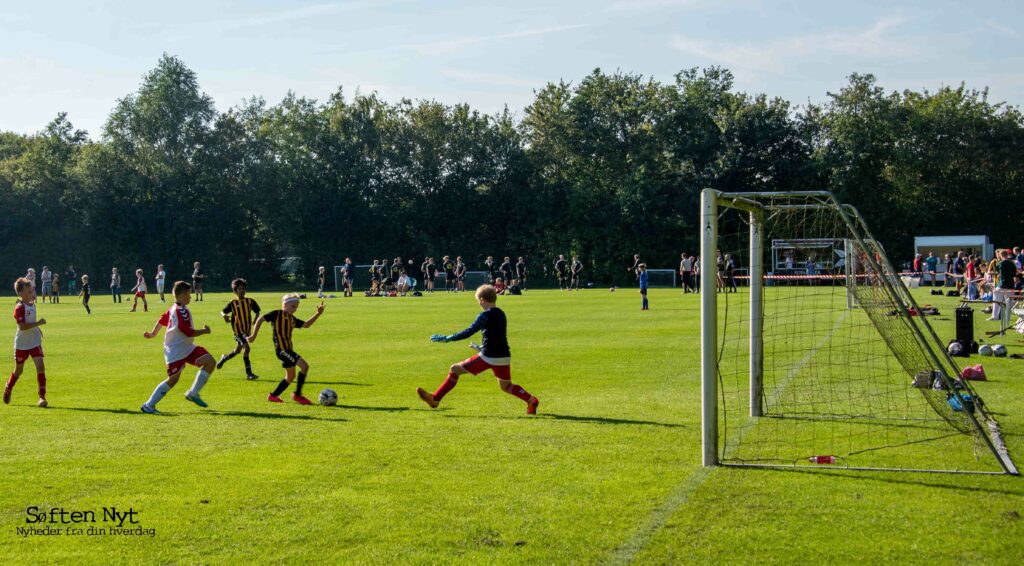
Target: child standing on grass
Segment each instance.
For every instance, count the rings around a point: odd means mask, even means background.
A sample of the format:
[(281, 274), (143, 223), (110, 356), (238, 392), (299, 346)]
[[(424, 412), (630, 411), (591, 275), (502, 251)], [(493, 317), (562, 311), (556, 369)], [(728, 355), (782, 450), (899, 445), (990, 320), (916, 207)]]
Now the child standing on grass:
[(60, 289), (59, 276), (57, 273), (53, 273), (52, 282), (51, 297), (51, 301), (59, 304), (60, 300)]
[(43, 353), (41, 346), (42, 332), (39, 327), (46, 324), (46, 319), (36, 320), (36, 295), (30, 281), (25, 278), (18, 278), (14, 284), (14, 288), (18, 297), (14, 313), (17, 329), (15, 336), (15, 362), (16, 366), (5, 385), (2, 398), (4, 404), (9, 404), (13, 388), (20, 377), (26, 360), (32, 358), (37, 370), (38, 392), (39, 397), (37, 405), (44, 408), (48, 405), (46, 398), (46, 380)]
[(648, 275), (645, 263), (640, 263), (637, 268), (638, 270), (638, 278), (640, 289), (640, 293), (642, 297), (642, 310), (649, 310), (649, 304), (647, 295), (648, 293)]
[(276, 354), (286, 372), (285, 377), (267, 397), (268, 402), (280, 403), (284, 401), (279, 397), (296, 378), (295, 369), (298, 365), (299, 371), (295, 392), (291, 396), (294, 401), (302, 405), (310, 405), (311, 401), (301, 394), (309, 369), (308, 363), (293, 350), (292, 335), (294, 328), (310, 328), (325, 310), (323, 301), (319, 304), (314, 315), (309, 319), (304, 321), (294, 316), (300, 302), (300, 295), (291, 292), (282, 298), (282, 308), (265, 314), (258, 318), (252, 333), (247, 339), (249, 343), (254, 342), (263, 323), (268, 321), (273, 327), (273, 338)]
[(86, 310), (87, 314), (91, 314), (91, 310), (89, 306), (89, 301), (91, 294), (91, 287), (89, 283), (89, 277), (87, 274), (83, 274), (82, 279), (82, 287), (78, 296), (82, 298), (82, 303)]
[(253, 328), (253, 317), (259, 315), (261, 310), (257, 302), (250, 298), (246, 297), (247, 283), (245, 279), (237, 278), (232, 283), (232, 289), (237, 296), (222, 309), (222, 315), (225, 321), (232, 325), (236, 346), (232, 352), (222, 355), (217, 364), (217, 369), (221, 369), (226, 362), (242, 352), (247, 380), (254, 380), (259, 377), (252, 372), (250, 357), (250, 347), (247, 339)]
[(200, 391), (204, 387), (215, 368), (214, 358), (205, 348), (193, 345), (194, 337), (209, 334), (211, 330), (207, 324), (200, 330), (195, 329), (191, 313), (187, 306), (191, 301), (191, 285), (183, 281), (177, 281), (171, 289), (176, 303), (159, 318), (152, 330), (144, 333), (145, 339), (150, 339), (158, 335), (160, 326), (166, 327), (164, 342), (164, 352), (168, 378), (156, 387), (151, 396), (141, 407), (141, 411), (148, 414), (160, 414), (156, 407), (160, 401), (176, 384), (186, 364), (191, 364), (200, 368), (191, 387), (185, 395), (186, 399), (201, 407), (208, 407), (207, 403), (200, 397)]
[(320, 266), (318, 274), (318, 298), (325, 298), (324, 291), (326, 284), (326, 273), (325, 266)]
[(161, 304), (165, 302), (164, 292), (165, 288), (166, 272), (165, 272), (163, 264), (159, 264), (157, 270), (155, 282), (156, 282), (157, 291), (159, 295)]
[(483, 343), (479, 353), (461, 362), (451, 365), (447, 377), (437, 390), (432, 394), (421, 388), (417, 388), (418, 395), (430, 408), (436, 408), (444, 396), (454, 388), (458, 382), (459, 376), (467, 373), (477, 375), (488, 369), (492, 370), (502, 391), (519, 398), (527, 403), (527, 414), (535, 414), (540, 400), (528, 393), (523, 387), (512, 383), (510, 370), (511, 358), (507, 337), (507, 320), (504, 312), (496, 307), (497, 293), (492, 285), (481, 285), (476, 292), (476, 298), (483, 311), (468, 328), (452, 335), (433, 334), (430, 339), (435, 342), (451, 342), (468, 338), (482, 330)]
[(134, 300), (130, 312), (136, 312), (138, 300), (141, 298), (144, 305), (144, 312), (148, 312), (148, 303), (146, 299), (147, 286), (143, 274), (143, 270), (140, 268), (135, 271), (137, 278), (137, 284), (132, 288), (132, 292), (134, 292)]
[(120, 289), (121, 283), (121, 277), (116, 267), (112, 268), (111, 279), (111, 285), (110, 283), (112, 298), (114, 303), (121, 303), (121, 293)]

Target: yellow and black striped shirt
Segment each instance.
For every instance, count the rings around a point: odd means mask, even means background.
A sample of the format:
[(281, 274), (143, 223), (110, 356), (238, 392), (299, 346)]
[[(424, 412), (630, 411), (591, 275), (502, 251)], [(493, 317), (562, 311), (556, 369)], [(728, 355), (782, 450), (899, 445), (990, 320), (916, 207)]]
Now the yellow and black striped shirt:
[(302, 328), (306, 322), (282, 310), (274, 310), (263, 316), (265, 322), (271, 324), (273, 331), (273, 339), (276, 350), (293, 350), (292, 333), (294, 328)]
[(246, 336), (251, 334), (255, 317), (259, 315), (261, 311), (260, 307), (255, 300), (247, 297), (240, 299), (237, 297), (231, 301), (227, 305), (221, 312), (225, 314), (229, 314), (234, 334)]

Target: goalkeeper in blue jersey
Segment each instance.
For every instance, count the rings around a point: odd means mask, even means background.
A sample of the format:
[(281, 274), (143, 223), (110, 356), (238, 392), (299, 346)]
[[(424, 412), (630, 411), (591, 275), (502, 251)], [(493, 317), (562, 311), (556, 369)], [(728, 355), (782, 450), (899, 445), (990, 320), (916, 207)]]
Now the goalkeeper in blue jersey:
[(461, 340), (471, 337), (478, 331), (482, 331), (482, 346), (477, 348), (479, 353), (461, 362), (451, 365), (446, 379), (433, 394), (421, 388), (417, 388), (417, 392), (421, 399), (432, 408), (436, 408), (445, 395), (456, 386), (460, 375), (468, 373), (476, 375), (490, 369), (497, 378), (501, 390), (527, 402), (527, 414), (535, 414), (540, 401), (519, 385), (512, 383), (510, 370), (511, 358), (506, 332), (507, 320), (504, 312), (496, 306), (497, 292), (494, 286), (483, 285), (477, 289), (475, 297), (483, 310), (469, 327), (455, 334), (449, 335), (434, 334), (430, 339), (435, 342), (449, 342)]

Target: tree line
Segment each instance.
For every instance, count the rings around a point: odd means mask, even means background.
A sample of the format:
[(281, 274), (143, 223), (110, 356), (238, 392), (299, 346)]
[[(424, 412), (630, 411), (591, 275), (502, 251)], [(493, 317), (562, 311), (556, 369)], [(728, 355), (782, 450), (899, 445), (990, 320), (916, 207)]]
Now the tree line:
[(870, 74), (855, 74), (823, 103), (795, 106), (782, 98), (737, 92), (730, 71), (719, 67), (682, 70), (670, 84), (630, 73), (594, 71), (578, 81), (544, 84), (522, 113), (483, 114), (464, 104), (448, 105), (430, 100), (387, 102), (372, 93), (346, 97), (340, 88), (324, 102), (289, 94), (275, 106), (256, 96), (223, 113), (201, 89), (196, 75), (177, 57), (164, 55), (135, 91), (116, 102), (97, 141), (75, 128), (63, 112), (34, 136), (0, 131), (0, 271), (8, 281), (43, 263), (59, 272), (72, 263), (102, 286), (112, 265), (128, 272), (141, 265), (150, 277), (157, 263), (165, 264), (172, 279), (190, 274), (193, 260), (202, 261), (211, 285), (226, 288), (231, 277), (243, 275), (264, 285), (282, 281), (282, 265), (297, 266), (299, 278), (312, 281), (318, 265), (336, 265), (351, 256), (357, 264), (375, 258), (462, 255), (472, 271), (488, 256), (526, 256), (536, 273), (560, 254), (579, 254), (591, 279), (605, 284), (626, 282), (633, 252), (653, 267), (674, 267), (681, 252), (698, 250), (698, 194), (706, 187), (727, 191), (830, 190), (860, 210), (895, 260), (910, 256), (913, 235), (988, 233), (999, 246), (1020, 243), (1024, 230), (1024, 123), (1017, 107), (988, 101), (988, 93), (961, 86), (929, 91), (886, 92)]

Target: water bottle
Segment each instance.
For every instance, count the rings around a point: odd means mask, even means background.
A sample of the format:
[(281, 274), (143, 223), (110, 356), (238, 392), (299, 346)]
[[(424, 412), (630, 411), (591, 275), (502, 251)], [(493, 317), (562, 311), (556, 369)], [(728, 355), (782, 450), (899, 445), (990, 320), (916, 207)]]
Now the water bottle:
[(809, 458), (809, 462), (817, 464), (834, 464), (837, 460), (835, 456), (827, 455), (823, 455), (821, 456), (813, 456)]

